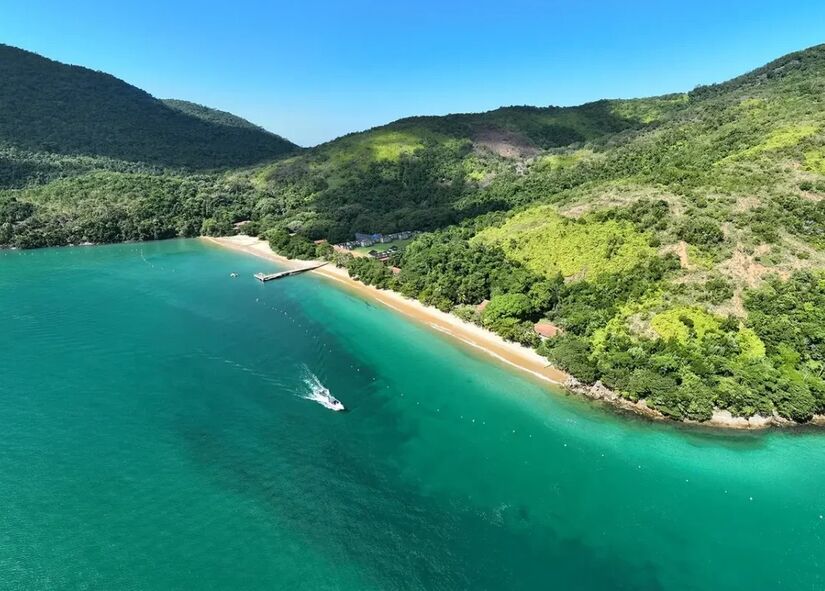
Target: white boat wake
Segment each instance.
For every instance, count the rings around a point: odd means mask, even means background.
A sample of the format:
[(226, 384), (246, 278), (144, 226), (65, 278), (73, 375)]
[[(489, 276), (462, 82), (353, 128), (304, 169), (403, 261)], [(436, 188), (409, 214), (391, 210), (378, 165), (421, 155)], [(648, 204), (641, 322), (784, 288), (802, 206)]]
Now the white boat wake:
[(302, 397), (308, 400), (311, 400), (329, 409), (337, 412), (346, 410), (342, 402), (332, 395), (328, 389), (322, 384), (315, 374), (305, 368), (305, 374), (304, 383), (307, 387), (309, 391)]

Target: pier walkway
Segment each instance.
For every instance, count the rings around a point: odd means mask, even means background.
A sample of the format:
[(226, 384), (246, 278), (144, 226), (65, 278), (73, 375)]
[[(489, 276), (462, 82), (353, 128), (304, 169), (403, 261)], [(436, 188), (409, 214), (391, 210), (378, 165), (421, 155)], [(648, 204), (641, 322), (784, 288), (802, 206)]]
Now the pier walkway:
[(280, 272), (268, 274), (261, 273), (257, 273), (253, 276), (261, 282), (266, 282), (309, 271), (319, 268), (327, 264), (326, 262), (301, 268), (292, 269)]

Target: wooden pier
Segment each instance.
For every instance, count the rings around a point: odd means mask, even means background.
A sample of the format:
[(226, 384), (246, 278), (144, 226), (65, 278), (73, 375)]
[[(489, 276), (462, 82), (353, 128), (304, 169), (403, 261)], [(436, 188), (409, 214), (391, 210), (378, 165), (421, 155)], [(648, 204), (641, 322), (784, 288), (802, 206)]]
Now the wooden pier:
[(326, 262), (306, 267), (298, 268), (270, 274), (258, 273), (253, 276), (261, 282), (266, 282), (309, 271), (319, 268), (327, 264)]

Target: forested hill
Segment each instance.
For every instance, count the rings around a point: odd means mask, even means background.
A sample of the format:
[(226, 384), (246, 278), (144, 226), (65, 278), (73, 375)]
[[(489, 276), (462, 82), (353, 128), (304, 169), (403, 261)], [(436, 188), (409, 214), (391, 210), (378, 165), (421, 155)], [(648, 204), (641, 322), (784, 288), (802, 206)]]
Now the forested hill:
[[(392, 288), (487, 327), (507, 338), (535, 346), (553, 362), (589, 385), (599, 381), (622, 398), (637, 401), (674, 418), (704, 421), (723, 411), (742, 417), (780, 417), (803, 422), (825, 412), (825, 45), (784, 57), (727, 83), (700, 87), (686, 94), (629, 101), (605, 101), (573, 109), (503, 109), (482, 115), (411, 119), (338, 140), (316, 150), (262, 169), (254, 181), (272, 191), (252, 208), (258, 228), (287, 227), (266, 235), (279, 252), (306, 257), (316, 249), (310, 238), (329, 237), (335, 240), (352, 231), (443, 228), (421, 235), (391, 260), (398, 274), (369, 259), (343, 260), (362, 281)], [(536, 322), (543, 322), (553, 337), (541, 341), (533, 329)]]
[(358, 231), (395, 231), (409, 228), (430, 229), (442, 227), (493, 209), (508, 209), (511, 204), (490, 193), (494, 187), (510, 186), (546, 155), (574, 153), (578, 148), (609, 145), (657, 124), (655, 116), (684, 105), (684, 95), (673, 95), (643, 101), (600, 101), (576, 107), (505, 107), (484, 113), (407, 118), (363, 132), (350, 134), (263, 168), (249, 177), (258, 188), (272, 195), (275, 201), (267, 201), (266, 209), (294, 218), (306, 234), (342, 242)]
[[(577, 107), (505, 107), (488, 113), (408, 118), (364, 132), (352, 134), (262, 169), (254, 178), (257, 187), (268, 190), (278, 202), (268, 202), (267, 210), (277, 211), (308, 235), (340, 241), (357, 231), (383, 231), (442, 227), (493, 210), (507, 210), (516, 205), (572, 197), (567, 191), (593, 188), (596, 184), (619, 183), (639, 196), (642, 188), (660, 184), (683, 191), (703, 184), (711, 193), (721, 183), (727, 191), (731, 184), (755, 186), (763, 183), (764, 175), (771, 175), (770, 185), (788, 176), (772, 173), (771, 156), (788, 156), (793, 151), (801, 175), (816, 172), (816, 143), (821, 135), (825, 51), (822, 46), (789, 55), (727, 83), (696, 88), (693, 92), (634, 100), (605, 100)], [(805, 162), (798, 150), (813, 146)]]
[[(624, 398), (642, 402), (672, 417), (705, 420), (721, 409), (740, 416), (773, 415), (804, 421), (825, 412), (825, 45), (783, 57), (729, 82), (696, 88), (692, 92), (635, 100), (605, 100), (577, 107), (507, 107), (485, 113), (408, 118), (255, 166), (198, 174), (140, 167), (124, 160), (67, 156), (55, 162), (32, 156), (43, 145), (0, 150), (0, 243), (23, 247), (229, 233), (244, 219), (244, 231), (263, 235), (283, 254), (307, 258), (330, 252), (312, 242), (323, 238), (337, 244), (359, 232), (425, 231), (391, 259), (397, 274), (373, 259), (344, 260), (361, 280), (394, 289), (483, 325), (507, 338), (530, 344), (585, 383), (600, 382)], [(256, 133), (231, 117), (184, 103), (159, 104), (164, 110), (226, 131)], [(19, 136), (29, 142), (42, 141), (50, 126), (39, 118)], [(553, 337), (539, 342), (535, 322), (551, 323)], [(113, 114), (110, 129), (129, 127)], [(106, 141), (86, 138), (81, 130), (73, 142)]]
[(227, 112), (211, 108), (188, 101), (173, 99), (163, 99), (162, 102), (166, 105), (181, 112), (191, 116), (196, 117), (212, 124), (267, 132), (260, 127), (242, 118)]
[(0, 145), (28, 152), (104, 158), (167, 167), (181, 167), (201, 170), (253, 164), (272, 159), (296, 148), (291, 142), (231, 115), (181, 101), (164, 102), (110, 75), (81, 67), (63, 64), (11, 46), (0, 45)]

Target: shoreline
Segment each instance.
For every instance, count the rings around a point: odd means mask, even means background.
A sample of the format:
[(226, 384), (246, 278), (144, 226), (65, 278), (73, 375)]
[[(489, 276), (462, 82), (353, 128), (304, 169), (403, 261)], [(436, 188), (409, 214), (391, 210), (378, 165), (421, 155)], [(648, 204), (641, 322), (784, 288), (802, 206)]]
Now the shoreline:
[[(468, 323), (453, 315), (428, 306), (390, 290), (381, 290), (373, 286), (369, 286), (351, 278), (345, 269), (329, 264), (309, 272), (340, 284), (352, 291), (380, 303), (397, 312), (476, 349), (510, 366), (561, 389), (571, 376), (560, 370), (551, 366), (548, 361), (533, 350), (518, 344), (509, 342), (495, 334), (474, 324)], [(263, 258), (293, 268), (304, 266), (306, 262), (297, 263), (273, 252), (266, 241), (246, 236), (219, 237), (207, 237), (201, 238), (212, 244)]]
[[(788, 427), (812, 425), (825, 425), (825, 416), (815, 416), (809, 423), (801, 424), (775, 415), (768, 417), (757, 415), (748, 418), (735, 416), (727, 411), (717, 409), (709, 421), (701, 422), (687, 420), (677, 421), (670, 419), (655, 409), (648, 407), (644, 401), (634, 402), (621, 397), (599, 383), (590, 386), (580, 383), (576, 378), (553, 366), (534, 350), (517, 343), (510, 342), (490, 331), (390, 290), (382, 290), (351, 278), (346, 270), (330, 264), (307, 272), (316, 274), (368, 299), (380, 303), (406, 317), (460, 342), (518, 371), (556, 387), (558, 394), (571, 393), (605, 403), (615, 409), (658, 421), (663, 421), (692, 426), (730, 430), (762, 430), (772, 427)], [(297, 262), (273, 252), (266, 241), (245, 235), (224, 237), (200, 237), (206, 242), (216, 246), (252, 255), (292, 268), (304, 267), (308, 261)]]

